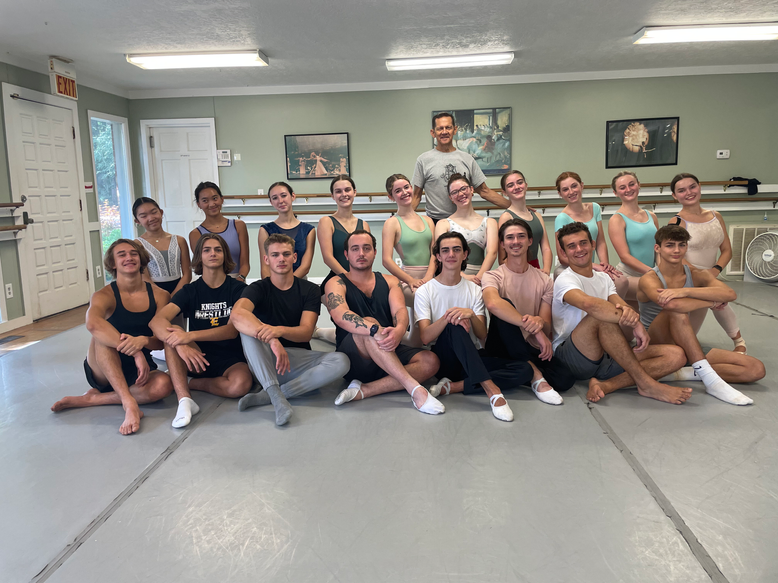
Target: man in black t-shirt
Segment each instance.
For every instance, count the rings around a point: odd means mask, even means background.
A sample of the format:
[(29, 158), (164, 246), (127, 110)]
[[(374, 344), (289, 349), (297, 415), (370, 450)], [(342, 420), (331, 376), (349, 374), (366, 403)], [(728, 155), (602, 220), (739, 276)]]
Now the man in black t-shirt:
[(249, 407), (272, 403), (276, 413), (276, 424), (284, 425), (293, 412), (286, 398), (301, 396), (342, 377), (349, 368), (348, 358), (337, 352), (324, 353), (311, 350), (310, 340), (319, 315), (321, 303), (319, 286), (294, 276), (293, 265), (296, 260), (293, 238), (280, 234), (274, 234), (265, 239), (263, 260), (270, 270), (270, 277), (259, 280), (248, 286), (232, 311), (231, 321), (240, 333), (244, 351), (252, 372), (264, 390), (246, 395), (238, 402), (241, 412)]
[[(231, 311), (246, 287), (245, 283), (228, 276), (234, 265), (227, 244), (219, 234), (206, 234), (199, 239), (193, 253), (192, 270), (202, 278), (182, 287), (149, 324), (156, 336), (165, 343), (165, 357), (176, 394), (179, 400), (178, 410), (172, 425), (178, 428), (188, 425), (193, 415), (199, 412), (199, 407), (191, 397), (190, 389), (204, 391), (222, 397), (238, 398), (246, 394), (252, 386), (252, 377), (245, 360), (237, 330), (229, 321)], [(180, 312), (189, 322), (189, 332), (185, 331), (171, 322)], [(187, 375), (193, 378), (187, 382)]]
[(376, 239), (367, 231), (358, 229), (347, 236), (343, 250), (349, 262), (349, 271), (329, 280), (325, 287), (325, 302), (333, 321), (337, 326), (337, 350), (349, 356), (350, 364), (347, 379), (351, 380), (349, 386), (338, 395), (334, 404), (338, 405), (380, 394), (405, 389), (411, 396), (414, 406), (423, 413), (438, 414), (445, 412), (443, 405), (424, 388), (417, 379), (423, 381), (434, 375), (439, 367), (438, 357), (430, 351), (399, 344), (408, 328), (409, 318), (399, 280), (395, 276), (372, 271), (376, 250)]

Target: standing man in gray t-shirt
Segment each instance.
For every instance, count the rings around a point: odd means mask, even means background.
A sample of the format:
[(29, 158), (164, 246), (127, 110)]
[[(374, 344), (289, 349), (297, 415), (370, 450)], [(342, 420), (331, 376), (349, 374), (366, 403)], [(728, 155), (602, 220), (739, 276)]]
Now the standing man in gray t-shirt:
[(468, 177), (479, 195), (484, 199), (502, 208), (508, 208), (510, 201), (498, 193), (490, 189), (485, 183), (485, 176), (475, 160), (470, 154), (456, 149), (453, 142), (457, 129), (452, 113), (443, 112), (433, 116), (431, 134), (436, 142), (435, 148), (420, 155), (417, 160), (412, 182), (414, 189), (413, 195), (414, 199), (413, 208), (416, 209), (421, 200), (422, 192), (426, 193), (426, 214), (436, 221), (449, 217), (457, 208), (448, 196), (448, 180), (453, 174), (458, 173)]

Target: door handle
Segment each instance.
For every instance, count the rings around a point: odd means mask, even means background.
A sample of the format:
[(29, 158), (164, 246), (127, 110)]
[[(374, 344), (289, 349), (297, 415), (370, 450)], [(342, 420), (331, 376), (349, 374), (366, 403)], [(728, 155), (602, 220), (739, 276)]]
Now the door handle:
[(26, 225), (34, 223), (34, 219), (30, 218), (28, 212), (24, 211), (26, 212), (23, 212), (23, 223)]

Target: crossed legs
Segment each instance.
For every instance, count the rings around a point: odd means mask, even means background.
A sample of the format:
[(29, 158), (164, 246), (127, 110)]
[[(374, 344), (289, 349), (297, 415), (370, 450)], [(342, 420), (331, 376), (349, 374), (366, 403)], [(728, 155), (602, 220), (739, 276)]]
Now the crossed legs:
[(626, 371), (606, 380), (591, 378), (587, 398), (593, 402), (597, 402), (607, 394), (626, 387), (637, 386), (638, 393), (643, 396), (674, 404), (682, 404), (691, 396), (691, 389), (674, 387), (655, 381), (685, 364), (685, 354), (680, 347), (668, 345), (650, 345), (643, 351), (639, 353), (634, 352), (621, 332), (618, 324), (600, 321), (590, 316), (585, 316), (571, 335), (571, 339), (583, 356), (592, 361), (598, 361), (606, 353)]
[(87, 362), (98, 384), (126, 390), (132, 398), (123, 401), (119, 393), (114, 390), (103, 393), (93, 387), (81, 396), (68, 396), (55, 403), (50, 409), (55, 412), (73, 408), (108, 405), (123, 405), (125, 412), (125, 419), (119, 429), (122, 434), (127, 435), (138, 431), (143, 414), (138, 405), (155, 402), (169, 395), (172, 390), (172, 385), (168, 375), (159, 371), (150, 371), (147, 382), (142, 385), (134, 384), (128, 387), (122, 369), (120, 355), (115, 349), (102, 344), (93, 338), (90, 343), (87, 358)]

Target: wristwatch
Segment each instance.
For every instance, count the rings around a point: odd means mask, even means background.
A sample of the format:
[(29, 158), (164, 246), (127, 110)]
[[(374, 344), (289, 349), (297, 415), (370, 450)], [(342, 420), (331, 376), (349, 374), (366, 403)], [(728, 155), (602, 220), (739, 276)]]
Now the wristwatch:
[(723, 269), (720, 265), (716, 264), (711, 267), (719, 271), (720, 274), (723, 270)]
[(374, 337), (377, 332), (379, 331), (379, 327), (377, 324), (373, 324), (370, 329), (370, 336), (373, 337)]
[(242, 275), (243, 274), (238, 274), (236, 277), (236, 279), (238, 279), (244, 282), (246, 281), (246, 276)]

